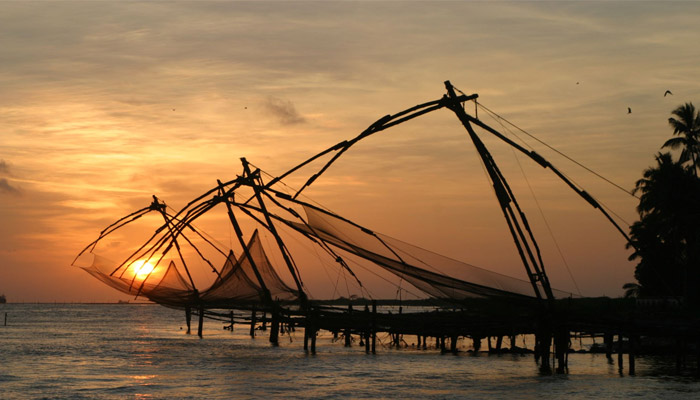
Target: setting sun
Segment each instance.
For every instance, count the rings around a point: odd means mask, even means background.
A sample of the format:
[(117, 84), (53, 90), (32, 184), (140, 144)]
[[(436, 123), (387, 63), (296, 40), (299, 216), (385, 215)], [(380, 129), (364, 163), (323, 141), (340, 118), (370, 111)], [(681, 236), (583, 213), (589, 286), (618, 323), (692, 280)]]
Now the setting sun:
[(143, 260), (137, 260), (132, 265), (133, 272), (136, 277), (142, 279), (146, 278), (156, 267), (149, 261)]

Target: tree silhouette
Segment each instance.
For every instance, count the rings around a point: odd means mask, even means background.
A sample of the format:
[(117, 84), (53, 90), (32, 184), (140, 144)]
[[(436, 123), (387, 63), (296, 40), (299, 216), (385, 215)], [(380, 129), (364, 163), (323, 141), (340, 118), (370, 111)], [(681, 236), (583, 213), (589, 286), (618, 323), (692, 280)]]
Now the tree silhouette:
[(628, 247), (633, 246), (635, 250), (629, 260), (640, 260), (635, 270), (635, 277), (640, 285), (639, 294), (643, 296), (682, 296), (684, 292), (684, 278), (688, 260), (686, 244), (688, 232), (693, 230), (689, 223), (688, 215), (697, 203), (692, 204), (688, 195), (693, 192), (700, 194), (700, 189), (697, 178), (689, 168), (673, 161), (670, 153), (661, 153), (656, 156), (657, 165), (645, 170), (642, 178), (636, 182), (635, 192), (641, 193), (637, 210), (641, 218), (631, 226), (630, 233), (631, 243)]
[(672, 113), (678, 118), (671, 117), (668, 121), (674, 130), (673, 134), (678, 136), (668, 140), (663, 144), (662, 148), (669, 147), (673, 149), (681, 148), (681, 153), (678, 161), (683, 164), (688, 163), (691, 165), (696, 176), (698, 175), (698, 168), (700, 161), (700, 115), (691, 102), (677, 107)]
[(700, 181), (698, 174), (700, 163), (700, 115), (692, 103), (685, 103), (672, 111), (673, 116), (668, 121), (672, 128), (674, 137), (666, 141), (661, 148), (681, 149), (679, 159), (675, 163), (670, 153), (660, 153), (655, 156), (656, 165), (645, 169), (641, 178), (636, 182), (634, 192), (641, 194), (638, 206), (639, 220), (630, 227), (630, 242), (626, 247), (635, 249), (629, 260), (638, 260), (634, 275), (639, 285), (628, 283), (623, 286), (626, 291), (626, 297), (671, 296), (685, 298), (687, 304), (696, 306), (700, 305)]

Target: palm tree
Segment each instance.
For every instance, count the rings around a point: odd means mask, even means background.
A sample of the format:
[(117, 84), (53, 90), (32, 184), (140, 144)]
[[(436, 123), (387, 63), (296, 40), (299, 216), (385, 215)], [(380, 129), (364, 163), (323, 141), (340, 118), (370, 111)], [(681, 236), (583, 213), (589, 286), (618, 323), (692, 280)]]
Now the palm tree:
[(639, 297), (641, 286), (637, 283), (625, 283), (622, 288), (625, 289), (625, 293), (624, 298), (635, 298)]
[(682, 164), (688, 162), (692, 165), (695, 175), (698, 176), (698, 167), (700, 163), (700, 115), (696, 110), (692, 103), (687, 103), (677, 107), (672, 113), (677, 119), (672, 117), (668, 119), (669, 124), (673, 127), (675, 137), (668, 140), (663, 144), (662, 148), (667, 147), (674, 149), (682, 147), (681, 155), (678, 161)]
[(698, 209), (700, 202), (700, 180), (696, 175), (698, 169), (674, 162), (670, 153), (661, 153), (656, 156), (657, 165), (644, 170), (642, 179), (636, 182), (634, 191), (641, 194), (637, 210), (641, 219), (630, 227), (631, 246), (635, 249), (629, 260), (640, 259), (635, 271), (635, 277), (641, 286), (639, 291), (641, 295), (685, 296), (687, 300), (695, 302), (700, 299), (696, 294), (700, 278), (700, 217)]

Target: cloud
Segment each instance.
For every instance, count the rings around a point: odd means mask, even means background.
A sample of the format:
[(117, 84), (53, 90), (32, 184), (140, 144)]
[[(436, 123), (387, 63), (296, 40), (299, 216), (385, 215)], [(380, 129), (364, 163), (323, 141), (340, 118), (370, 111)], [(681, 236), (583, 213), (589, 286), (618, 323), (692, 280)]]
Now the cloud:
[(17, 196), (21, 195), (21, 191), (17, 188), (11, 185), (6, 178), (0, 178), (0, 194), (4, 194), (17, 195)]
[[(4, 194), (17, 195), (21, 195), (21, 191), (16, 187), (10, 184), (6, 178), (0, 178), (0, 195)], [(0, 158), (0, 177), (5, 176), (12, 176), (9, 164), (4, 160)]]
[(9, 166), (4, 160), (0, 159), (0, 175), (9, 176), (10, 174), (10, 170)]
[(272, 115), (282, 123), (286, 125), (291, 125), (305, 123), (306, 119), (300, 114), (299, 114), (294, 105), (291, 101), (271, 96), (269, 96), (265, 101), (264, 106)]

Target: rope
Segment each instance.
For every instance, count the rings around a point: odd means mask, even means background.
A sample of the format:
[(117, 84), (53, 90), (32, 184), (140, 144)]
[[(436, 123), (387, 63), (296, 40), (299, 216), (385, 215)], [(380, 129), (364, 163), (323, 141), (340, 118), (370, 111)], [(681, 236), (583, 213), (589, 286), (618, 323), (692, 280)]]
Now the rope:
[(499, 119), (535, 140), (561, 156), (567, 159), (587, 171), (627, 194), (638, 199), (640, 198), (632, 191), (626, 189), (607, 178), (596, 172), (586, 166), (560, 151), (521, 128), (486, 107), (482, 104), (474, 100), (478, 105), (492, 115), (492, 117)]

